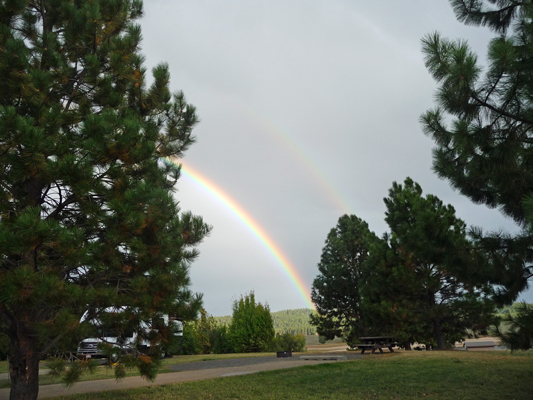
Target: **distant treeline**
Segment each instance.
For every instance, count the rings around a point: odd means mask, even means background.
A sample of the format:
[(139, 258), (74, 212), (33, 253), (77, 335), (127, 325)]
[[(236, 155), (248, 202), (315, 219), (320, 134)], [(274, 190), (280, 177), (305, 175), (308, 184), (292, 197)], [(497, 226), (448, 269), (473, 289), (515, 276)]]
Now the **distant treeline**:
[[(289, 333), (296, 335), (299, 334), (308, 335), (312, 335), (316, 334), (316, 327), (312, 326), (309, 321), (309, 314), (314, 311), (310, 309), (295, 309), (291, 310), (285, 310), (271, 313), (273, 320), (275, 332), (280, 334)], [(229, 316), (223, 316), (221, 317), (214, 317), (218, 323), (229, 325), (233, 317)]]
[[(271, 313), (273, 319), (275, 332), (280, 334), (289, 333), (293, 334), (314, 335), (316, 334), (316, 327), (312, 326), (309, 321), (309, 314), (313, 312), (313, 310), (304, 308), (302, 309), (284, 310)], [(497, 314), (501, 316), (509, 314), (515, 315), (522, 302), (517, 302), (512, 305), (501, 308), (497, 310)], [(223, 316), (221, 317), (214, 317), (218, 323), (227, 325), (231, 324), (232, 316)], [(528, 304), (528, 306), (533, 308), (533, 304)]]

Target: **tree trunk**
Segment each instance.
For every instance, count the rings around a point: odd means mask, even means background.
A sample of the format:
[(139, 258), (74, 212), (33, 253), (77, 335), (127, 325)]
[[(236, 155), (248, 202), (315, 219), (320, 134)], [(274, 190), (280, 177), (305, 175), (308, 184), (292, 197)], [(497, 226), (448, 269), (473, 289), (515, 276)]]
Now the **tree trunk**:
[(39, 368), (40, 354), (36, 349), (37, 347), (34, 339), (30, 337), (24, 332), (19, 331), (14, 338), (11, 335), (11, 348), (9, 356), (10, 377), (11, 381), (10, 400), (36, 400), (38, 395), (39, 385)]
[(440, 322), (440, 319), (434, 317), (433, 321), (435, 338), (437, 343), (437, 348), (440, 350), (444, 350), (446, 349), (446, 345)]
[[(35, 337), (26, 327), (32, 319), (28, 314), (18, 316), (16, 321), (11, 321), (11, 327), (7, 330), (11, 341), (11, 346), (9, 357), (10, 377), (11, 381), (10, 400), (36, 400), (38, 396), (39, 386), (39, 367), (40, 355)], [(33, 205), (39, 205), (41, 202), (41, 195), (43, 186), (37, 177), (32, 177), (27, 180), (28, 197), (33, 200)], [(37, 256), (40, 246), (36, 246), (33, 250), (23, 255), (23, 260), (25, 264), (31, 266), (35, 272), (37, 269)]]

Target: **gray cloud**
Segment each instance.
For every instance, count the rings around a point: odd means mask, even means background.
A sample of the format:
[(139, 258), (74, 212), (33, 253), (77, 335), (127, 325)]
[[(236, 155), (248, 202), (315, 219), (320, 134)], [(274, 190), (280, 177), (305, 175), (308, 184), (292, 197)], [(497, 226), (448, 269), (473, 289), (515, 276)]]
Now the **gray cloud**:
[[(420, 183), (426, 193), (432, 193), (456, 207), (458, 215), (468, 223), (491, 229), (515, 229), (514, 224), (495, 211), (471, 204), (431, 172), (431, 140), (423, 135), (418, 120), (421, 113), (432, 107), (435, 84), (424, 67), (419, 41), (423, 35), (436, 30), (451, 38), (467, 38), (482, 59), (491, 33), (481, 28), (466, 27), (456, 21), (446, 0), (380, 1), (207, 1), (147, 0), (145, 4), (145, 17), (141, 22), (143, 30), (143, 51), (150, 67), (162, 61), (170, 63), (172, 89), (184, 91), (189, 101), (196, 105), (202, 121), (195, 130), (198, 140), (184, 160), (224, 191), (252, 216), (290, 260), (309, 289), (318, 272), (316, 267), (326, 235), (343, 213), (351, 211), (368, 222), (372, 230), (380, 235), (385, 231), (383, 198), (394, 181), (403, 181), (407, 175)], [(215, 315), (230, 314), (232, 298), (253, 289), (260, 301), (267, 301), (273, 310), (300, 308), (305, 304), (288, 277), (269, 252), (232, 213), (192, 182), (185, 178), (180, 181), (178, 195), (182, 208), (203, 216), (215, 229), (200, 247), (201, 255), (191, 268), (194, 290), (203, 292), (207, 311)]]

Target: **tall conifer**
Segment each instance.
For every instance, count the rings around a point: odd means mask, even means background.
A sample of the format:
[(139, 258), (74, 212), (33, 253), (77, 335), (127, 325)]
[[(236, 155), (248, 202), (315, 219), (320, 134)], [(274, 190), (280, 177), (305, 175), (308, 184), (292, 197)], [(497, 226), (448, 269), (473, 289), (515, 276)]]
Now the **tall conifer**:
[[(466, 329), (482, 330), (492, 321), (491, 316), (494, 306), (490, 298), (493, 289), (487, 284), (480, 284), (464, 271), (477, 253), (467, 237), (465, 223), (456, 217), (452, 206), (443, 204), (437, 197), (430, 195), (423, 196), (420, 185), (407, 178), (403, 185), (394, 183), (385, 202), (387, 207), (386, 218), (390, 231), (380, 239), (370, 232), (366, 223), (354, 215), (340, 217), (337, 225), (328, 235), (318, 268), (320, 273), (314, 281), (311, 296), (316, 306), (317, 315), (311, 315), (311, 323), (317, 326), (318, 333), (328, 339), (341, 336), (351, 345), (359, 343), (358, 337), (392, 335), (407, 349), (414, 342), (424, 343), (443, 349), (464, 337)], [(478, 256), (480, 264), (482, 257)]]
[(330, 340), (336, 337), (343, 337), (350, 343), (357, 343), (357, 337), (369, 334), (369, 325), (365, 318), (361, 291), (366, 284), (372, 284), (367, 282), (368, 273), (365, 269), (365, 263), (369, 255), (370, 247), (378, 239), (369, 229), (367, 223), (354, 215), (343, 215), (339, 219), (335, 228), (331, 229), (327, 236), (326, 243), (322, 251), (321, 258), (318, 266), (319, 274), (313, 282), (311, 297), (316, 307), (316, 313), (311, 314), (310, 319), (312, 324), (316, 326), (318, 334)]
[[(394, 281), (398, 280), (397, 287), (390, 289), (384, 289), (383, 284), (370, 289), (378, 293), (377, 299), (392, 305), (391, 309), (402, 309), (405, 324), (400, 329), (410, 337), (420, 343), (429, 343), (443, 350), (456, 341), (462, 339), (467, 328), (484, 328), (488, 325), (493, 307), (490, 297), (492, 290), (490, 286), (473, 281), (470, 275), (464, 272), (469, 267), (475, 252), (466, 235), (466, 224), (460, 219), (456, 217), (454, 208), (450, 205), (446, 205), (434, 195), (429, 194), (424, 197), (421, 187), (408, 177), (402, 185), (394, 182), (388, 197), (384, 199), (387, 209), (385, 219), (390, 228), (391, 233), (387, 240), (390, 254), (384, 257), (378, 248), (373, 249), (373, 258), (379, 260), (384, 258), (389, 260), (389, 270), (381, 272), (383, 281), (388, 281), (388, 286), (395, 285)], [(373, 274), (380, 274), (378, 266)]]
[[(170, 93), (168, 68), (164, 63), (154, 68), (152, 82), (149, 86), (140, 50), (141, 30), (135, 22), (142, 14), (142, 2), (138, 0), (41, 0), (12, 0), (0, 2), (0, 323), (11, 340), (10, 366), (12, 399), (36, 399), (38, 391), (38, 366), (40, 357), (65, 340), (81, 337), (88, 325), (79, 322), (83, 312), (91, 319), (110, 306), (128, 306), (128, 323), (134, 325), (164, 313), (188, 318), (198, 310), (202, 298), (189, 290), (188, 267), (198, 254), (194, 248), (210, 230), (201, 219), (189, 213), (180, 213), (172, 194), (179, 172), (163, 161), (168, 157), (181, 157), (194, 140), (191, 131), (197, 120), (194, 107), (186, 102), (182, 93)], [(161, 344), (167, 339), (163, 328), (159, 337)]]

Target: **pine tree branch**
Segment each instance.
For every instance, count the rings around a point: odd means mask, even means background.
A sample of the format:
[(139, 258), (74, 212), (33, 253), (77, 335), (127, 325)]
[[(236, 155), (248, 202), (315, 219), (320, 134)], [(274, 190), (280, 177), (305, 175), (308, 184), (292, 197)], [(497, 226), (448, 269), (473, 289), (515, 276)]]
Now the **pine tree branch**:
[(46, 219), (57, 219), (57, 216), (69, 205), (76, 202), (77, 198), (78, 197), (73, 194), (71, 194), (67, 199), (58, 206), (57, 207), (52, 213), (48, 215)]
[(488, 108), (493, 111), (499, 114), (507, 117), (530, 125), (533, 124), (533, 121), (525, 119), (517, 115), (511, 114), (504, 110), (500, 108), (494, 106), (487, 102), (480, 99), (473, 91), (471, 94), (472, 99), (479, 103), (480, 106)]
[[(524, 6), (529, 3), (525, 1), (520, 1), (510, 0), (510, 5), (501, 8), (496, 10), (492, 10), (482, 9), (481, 5), (475, 0), (470, 0), (468, 5), (465, 0), (453, 0), (452, 5), (458, 20), (468, 25), (479, 25), (483, 26), (487, 25), (496, 32), (505, 33), (511, 23), (514, 10), (518, 7)], [(488, 0), (492, 3), (495, 3), (495, 0)]]
[(492, 86), (485, 96), (485, 102), (489, 102), (488, 101), (494, 90), (495, 90), (499, 83), (501, 79), (504, 75), (504, 71), (502, 70), (501, 70), (496, 80), (492, 85)]
[[(68, 111), (70, 108), (70, 106), (75, 98), (77, 97), (76, 94), (79, 89), (83, 79), (87, 73), (87, 69), (85, 67), (74, 79), (72, 79), (73, 83), (72, 84), (72, 91), (69, 96), (69, 100), (68, 100), (66, 105), (65, 105), (64, 109)], [(83, 96), (84, 94), (82, 91), (79, 95), (79, 96)]]
[(40, 354), (43, 355), (47, 354), (59, 341), (61, 339), (65, 336), (64, 335), (63, 333), (60, 333), (46, 345), (41, 349)]

